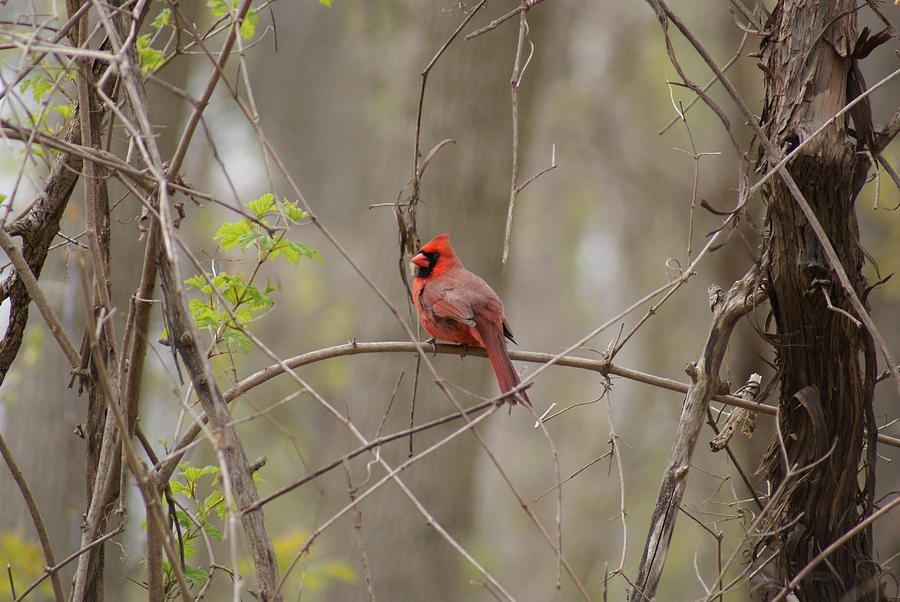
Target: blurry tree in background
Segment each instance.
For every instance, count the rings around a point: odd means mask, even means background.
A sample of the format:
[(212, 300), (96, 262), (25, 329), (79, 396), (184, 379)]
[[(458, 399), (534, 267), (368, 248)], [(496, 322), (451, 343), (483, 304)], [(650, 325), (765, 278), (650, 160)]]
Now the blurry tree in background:
[[(0, 246), (8, 257), (0, 284), (6, 327), (0, 346), (0, 508), (1, 596), (12, 599), (515, 600), (884, 600), (896, 595), (898, 448), (898, 284), (888, 276), (900, 266), (897, 158), (891, 144), (900, 128), (896, 60), (887, 49), (899, 11), (889, 4), (815, 1), (702, 3), (586, 3), (570, 0), (510, 2), (298, 1), (38, 0), (0, 5)], [(523, 351), (513, 350), (536, 408), (500, 411), (482, 351), (423, 343), (407, 294), (409, 260), (421, 240), (448, 231), (465, 264), (495, 286)]]

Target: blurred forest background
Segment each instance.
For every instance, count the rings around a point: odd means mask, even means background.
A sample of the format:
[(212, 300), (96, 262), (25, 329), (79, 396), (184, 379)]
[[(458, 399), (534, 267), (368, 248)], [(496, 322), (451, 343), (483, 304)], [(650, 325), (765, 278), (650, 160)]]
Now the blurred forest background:
[[(518, 195), (507, 268), (501, 262), (510, 186), (512, 124), (509, 85), (516, 48), (518, 18), (472, 40), (456, 39), (429, 74), (421, 125), (422, 153), (446, 138), (455, 140), (435, 154), (421, 180), (418, 229), (424, 240), (448, 231), (463, 262), (499, 292), (520, 349), (557, 354), (652, 290), (677, 277), (722, 221), (698, 203), (725, 210), (736, 205), (737, 157), (717, 117), (701, 102), (670, 126), (694, 94), (676, 85), (659, 23), (647, 3), (551, 0), (527, 14), (532, 53), (518, 91), (520, 181), (557, 162)], [(321, 221), (416, 330), (398, 265), (400, 255), (393, 203), (404, 198), (411, 175), (421, 70), (473, 7), (474, 1), (294, 0), (260, 6), (254, 38), (245, 41), (246, 71), (238, 74), (234, 60), (225, 72), (246, 101), (249, 83), (260, 128)], [(593, 596), (600, 599), (606, 576), (617, 570), (634, 579), (683, 395), (585, 370), (555, 367), (543, 372), (528, 392), (538, 413), (582, 403), (547, 422), (564, 479), (615, 448), (615, 454), (592, 464), (562, 486), (562, 538), (566, 559)], [(84, 441), (72, 433), (84, 422), (85, 400), (69, 387), (69, 366), (35, 311), (20, 355), (0, 390), (0, 427), (38, 499), (59, 559), (79, 548)], [(401, 474), (428, 511), (519, 600), (553, 599), (557, 558), (475, 439), (465, 433)], [(274, 307), (249, 328), (282, 358), (348, 342), (408, 339), (388, 308), (315, 226), (300, 226), (290, 236), (317, 249), (324, 259), (265, 263), (262, 274), (276, 287)], [(479, 574), (435, 532), (398, 488), (390, 483), (360, 504), (362, 532), (373, 592), (382, 600), (490, 600)], [(735, 233), (697, 266), (697, 273), (641, 327), (614, 359), (619, 365), (686, 382), (684, 366), (698, 358), (709, 328), (708, 285), (728, 286), (747, 271), (758, 253), (763, 207), (757, 195)], [(750, 498), (727, 456), (707, 449), (713, 431), (705, 428), (694, 460), (684, 506), (697, 520), (681, 515), (660, 587), (660, 600), (700, 599), (751, 519), (740, 503)], [(305, 394), (257, 415), (298, 388), (284, 375), (254, 390), (230, 406), (234, 417), (257, 416), (236, 427), (251, 459), (267, 457), (258, 486), (263, 497), (359, 445), (342, 425)], [(413, 353), (336, 357), (297, 371), (369, 437), (407, 428), (413, 397), (417, 423), (454, 412)], [(269, 192), (295, 200), (289, 185), (265, 162), (257, 133), (222, 86), (214, 95), (182, 168), (187, 183), (235, 207)], [(494, 414), (480, 429), (499, 464), (552, 534), (556, 508), (555, 483), (552, 453), (531, 415), (519, 407)], [(287, 600), (368, 600), (352, 513), (322, 533), (287, 583)], [(739, 30), (728, 3), (682, 2), (676, 9), (720, 65), (739, 55), (727, 73), (754, 111), (760, 110), (763, 96), (757, 37)], [(348, 472), (341, 467), (265, 505), (266, 519), (283, 569), (314, 529), (348, 502)], [(900, 216), (897, 191), (884, 171), (866, 187), (857, 204), (862, 240), (882, 276), (900, 271)], [(185, 428), (170, 350), (154, 342), (148, 360), (140, 425), (161, 456)], [(9, 562), (19, 589), (39, 575), (42, 562), (28, 515), (6, 469), (0, 473), (0, 565)], [(145, 600), (141, 498), (130, 484), (127, 528), (106, 547), (107, 600)], [(177, 231), (210, 270), (249, 273), (253, 254), (220, 250), (212, 236), (235, 214), (212, 203), (183, 200), (186, 216)], [(136, 202), (127, 199), (113, 208), (113, 318), (121, 332), (143, 252)], [(72, 336), (79, 339), (84, 310), (73, 243), (52, 250), (40, 282)], [(722, 372), (736, 390), (753, 371), (770, 380), (774, 353), (745, 319), (734, 334)], [(432, 360), (466, 406), (497, 393), (488, 363), (481, 358), (438, 355)], [(145, 84), (163, 158), (171, 157), (192, 106), (163, 87)], [(900, 349), (900, 281), (895, 277), (871, 294), (872, 316), (893, 349)], [(199, 97), (210, 74), (209, 59), (197, 51), (165, 66), (156, 76)], [(755, 471), (773, 433), (772, 418), (762, 415), (754, 438), (735, 437), (731, 446), (747, 470)], [(273, 362), (255, 350), (213, 360), (223, 387)], [(900, 554), (900, 515), (895, 513), (876, 524), (875, 541), (879, 562)], [(647, 304), (588, 342), (577, 354), (594, 360), (645, 313)], [(876, 499), (898, 488), (900, 450), (881, 445)], [(29, 14), (65, 14), (63, 2), (3, 2), (0, 28)], [(896, 38), (861, 63), (870, 85), (897, 68)], [(42, 185), (46, 167), (31, 161), (15, 193), (13, 216), (22, 212)], [(0, 145), (0, 192), (9, 195), (21, 166), (20, 143)], [(900, 85), (896, 79), (871, 97), (875, 122), (883, 125), (897, 109)], [(888, 382), (875, 389), (879, 425), (898, 418), (896, 393)], [(78, 185), (60, 228), (70, 238), (83, 231), (82, 187)], [(706, 83), (711, 74), (679, 37), (672, 40), (693, 80)], [(349, 463), (355, 485), (384, 474), (365, 453)], [(472, 31), (517, 6), (512, 2), (489, 2), (463, 33)], [(457, 428), (452, 424), (415, 435), (411, 445), (419, 452)], [(750, 135), (717, 84), (709, 92), (725, 108), (746, 146)], [(6, 86), (22, 55), (15, 47), (0, 52), (0, 74)], [(404, 438), (379, 452), (394, 467), (407, 459), (410, 442)], [(214, 19), (205, 3), (181, 3), (181, 9), (203, 27)], [(188, 455), (193, 466), (217, 464), (211, 446), (203, 443)], [(208, 599), (227, 599), (232, 585), (223, 572), (213, 584)], [(620, 576), (608, 580), (608, 599), (622, 599), (629, 583)], [(869, 10), (859, 11), (860, 26), (880, 27)], [(203, 542), (196, 541), (197, 567), (209, 562)], [(198, 480), (205, 495), (217, 485), (210, 475)], [(563, 600), (578, 593), (563, 574)], [(744, 587), (729, 594), (727, 600), (751, 599)], [(900, 8), (881, 6), (896, 27)], [(900, 166), (896, 141), (884, 157)], [(151, 333), (163, 332), (160, 314), (154, 311)], [(213, 543), (223, 565), (228, 543)], [(167, 4), (153, 1), (147, 22)], [(71, 580), (74, 564), (63, 572), (63, 584)], [(518, 363), (527, 376), (537, 365)], [(723, 532), (720, 549), (710, 530)], [(113, 184), (112, 200), (125, 193)], [(868, 264), (869, 281), (880, 279)]]

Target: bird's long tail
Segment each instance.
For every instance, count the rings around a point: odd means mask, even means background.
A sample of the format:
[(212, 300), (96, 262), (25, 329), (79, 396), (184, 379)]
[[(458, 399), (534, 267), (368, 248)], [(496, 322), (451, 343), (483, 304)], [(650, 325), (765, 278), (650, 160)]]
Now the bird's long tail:
[[(483, 345), (487, 352), (501, 392), (505, 393), (513, 389), (520, 384), (520, 379), (508, 355), (507, 349), (502, 337), (498, 332), (498, 335), (484, 337)], [(507, 398), (510, 404), (514, 405), (518, 401), (530, 407), (531, 403), (526, 392), (523, 390)]]

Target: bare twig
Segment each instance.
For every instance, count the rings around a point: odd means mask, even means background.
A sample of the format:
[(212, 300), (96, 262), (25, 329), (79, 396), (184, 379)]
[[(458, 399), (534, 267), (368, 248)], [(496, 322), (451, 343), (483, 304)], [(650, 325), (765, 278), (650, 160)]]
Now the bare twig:
[(487, 25), (467, 35), (464, 39), (467, 41), (486, 33), (495, 29), (500, 25), (513, 18), (518, 14), (523, 14), (535, 5), (540, 3), (544, 0), (523, 0), (523, 3), (518, 7), (498, 18), (493, 20)]
[(522, 62), (522, 54), (528, 31), (528, 25), (525, 11), (521, 11), (520, 14), (518, 38), (513, 69), (510, 82), (512, 125), (512, 169), (509, 203), (501, 262), (504, 268), (507, 264), (514, 211), (519, 188), (518, 182), (519, 152), (519, 126), (518, 103), (518, 89), (523, 71)]
[[(739, 408), (733, 412), (722, 429), (710, 442), (710, 447), (712, 451), (716, 452), (726, 447), (738, 426), (741, 426), (743, 431), (745, 429), (744, 424), (747, 420), (753, 420), (752, 415), (747, 414), (754, 411), (744, 408)], [(749, 378), (747, 382), (738, 392), (737, 396), (741, 397), (750, 401), (754, 400), (760, 389), (761, 375), (754, 373)]]
[(88, 545), (81, 548), (67, 557), (56, 565), (45, 568), (44, 574), (36, 580), (25, 590), (22, 593), (14, 602), (21, 602), (48, 577), (53, 578), (63, 568), (78, 557), (115, 536), (124, 531), (126, 525), (124, 523), (113, 530), (94, 540)]
[[(412, 186), (405, 202), (401, 204), (399, 196), (394, 206), (398, 222), (400, 238), (400, 256), (398, 262), (401, 278), (409, 292), (406, 265), (406, 259), (418, 249), (420, 241), (417, 229), (417, 207), (420, 196), (420, 179), (432, 157), (444, 144), (446, 140), (433, 147), (423, 162), (421, 158), (421, 138), (425, 96), (429, 74), (441, 57), (465, 27), (486, 4), (488, 0), (481, 0), (467, 14), (457, 27), (438, 49), (420, 73), (421, 82), (417, 104), (413, 147)], [(304, 206), (309, 207), (304, 200)], [(292, 184), (296, 190), (296, 185)]]
[[(359, 495), (329, 519), (323, 523), (308, 537), (306, 542), (295, 555), (285, 572), (278, 589), (283, 587), (284, 581), (296, 564), (304, 556), (321, 533), (345, 514), (356, 507), (363, 500), (393, 478), (399, 484), (403, 483), (395, 478), (404, 469), (442, 447), (448, 442), (461, 434), (469, 431), (480, 422), (498, 410), (499, 406), (495, 404), (488, 411), (464, 425), (446, 437), (392, 469), (383, 477), (364, 492)], [(414, 496), (408, 495), (419, 511), (429, 518), (429, 525), (436, 529), (461, 555), (487, 579), (496, 590), (502, 593), (507, 600), (514, 600), (510, 593), (461, 546), (446, 531), (427, 511)]]
[[(0, 436), (0, 453), (20, 491), (27, 507), (38, 535), (44, 557), (48, 566), (54, 566), (56, 563), (47, 531), (39, 509), (28, 485), (1, 433)], [(56, 602), (63, 602), (65, 598), (58, 575), (54, 572), (50, 575)]]
[(574, 472), (561, 482), (546, 490), (533, 499), (533, 503), (537, 502), (549, 493), (560, 487), (594, 464), (608, 457), (613, 453), (611, 449), (598, 457), (590, 461)]
[[(363, 525), (361, 510), (357, 507), (354, 510), (354, 531), (355, 535), (366, 587), (370, 602), (374, 602), (375, 598), (369, 566), (362, 529)], [(352, 472), (348, 460), (344, 459), (343, 463), (347, 477), (348, 491), (348, 495), (352, 503), (356, 497), (358, 489), (353, 483)]]
[[(688, 104), (680, 108), (677, 115), (670, 120), (662, 129), (657, 132), (658, 135), (662, 135), (667, 131), (676, 123), (680, 120), (684, 121), (686, 113), (702, 98), (700, 95), (695, 95)], [(727, 72), (730, 68), (737, 60), (741, 55), (748, 35), (745, 33), (737, 50), (731, 58), (722, 68), (723, 72)], [(716, 77), (712, 77), (705, 85), (701, 87), (701, 91), (705, 93), (715, 83), (720, 80)]]
[[(454, 413), (392, 434), (378, 437), (352, 451), (345, 454), (340, 458), (310, 473), (301, 479), (278, 490), (261, 499), (253, 505), (241, 509), (241, 512), (248, 512), (256, 509), (340, 466), (344, 461), (349, 460), (368, 451), (382, 446), (390, 442), (460, 419), (459, 414)], [(466, 409), (466, 414), (475, 414), (490, 407), (493, 402), (487, 401)], [(162, 463), (161, 468), (166, 466)]]
[(203, 93), (198, 100), (184, 128), (177, 148), (169, 164), (169, 173), (174, 175), (179, 172), (194, 134), (202, 116), (218, 84), (226, 62), (230, 58), (232, 49), (238, 34), (238, 24), (244, 19), (251, 5), (251, 0), (243, 0), (233, 16), (235, 26), (229, 28), (228, 34), (219, 54), (219, 62), (215, 64)]

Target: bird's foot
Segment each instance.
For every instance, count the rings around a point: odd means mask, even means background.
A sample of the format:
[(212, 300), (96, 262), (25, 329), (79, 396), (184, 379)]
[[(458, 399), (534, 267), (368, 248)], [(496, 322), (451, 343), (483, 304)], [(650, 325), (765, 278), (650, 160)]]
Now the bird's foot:
[(509, 405), (511, 410), (512, 406), (516, 405), (517, 401), (516, 395), (512, 393), (508, 392), (503, 394), (496, 400), (495, 405), (499, 407), (505, 404)]
[(460, 345), (461, 349), (460, 358), (464, 360), (467, 356), (469, 348), (469, 345), (465, 343), (461, 343)]

